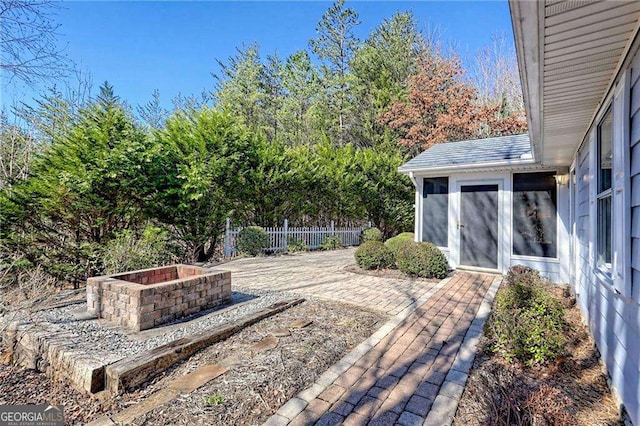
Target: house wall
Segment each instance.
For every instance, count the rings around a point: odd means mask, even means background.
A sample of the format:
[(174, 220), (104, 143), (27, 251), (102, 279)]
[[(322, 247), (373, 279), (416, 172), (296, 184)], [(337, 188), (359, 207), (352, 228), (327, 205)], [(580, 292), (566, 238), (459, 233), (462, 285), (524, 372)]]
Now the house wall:
[[(576, 213), (571, 239), (574, 245), (575, 280), (574, 284), (578, 303), (598, 347), (611, 379), (612, 386), (624, 404), (634, 424), (640, 424), (640, 312), (638, 302), (640, 298), (640, 55), (636, 54), (629, 66), (621, 75), (609, 97), (603, 104), (596, 117), (595, 123), (575, 155), (573, 167), (576, 173), (575, 198), (572, 202)], [(596, 126), (601, 117), (611, 104), (613, 108), (614, 138), (613, 147), (612, 230), (612, 263), (610, 269), (599, 268), (596, 262), (597, 250), (597, 202), (596, 198), (597, 142)]]
[[(456, 268), (460, 265), (460, 230), (457, 226), (460, 220), (460, 186), (467, 184), (499, 184), (499, 203), (498, 270), (504, 273), (512, 266), (521, 264), (533, 267), (554, 282), (569, 282), (569, 244), (561, 244), (568, 239), (569, 205), (569, 185), (557, 185), (558, 207), (557, 227), (558, 249), (557, 258), (548, 258), (525, 256), (517, 256), (512, 254), (512, 173), (530, 172), (555, 170), (547, 169), (515, 170), (461, 173), (445, 173), (437, 176), (449, 176), (449, 194), (448, 243), (447, 247), (440, 247), (447, 258), (451, 267)], [(422, 206), (422, 183), (424, 177), (437, 177), (421, 175), (416, 177), (415, 230), (416, 241), (422, 241), (422, 228), (426, 220)]]

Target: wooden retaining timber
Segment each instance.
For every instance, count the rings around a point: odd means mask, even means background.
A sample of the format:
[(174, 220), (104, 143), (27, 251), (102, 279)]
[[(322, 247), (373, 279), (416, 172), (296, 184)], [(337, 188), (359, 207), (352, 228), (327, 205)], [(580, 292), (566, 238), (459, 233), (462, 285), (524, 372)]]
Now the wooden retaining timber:
[(106, 367), (105, 371), (106, 389), (114, 395), (129, 391), (164, 371), (180, 360), (185, 359), (204, 348), (227, 338), (241, 330), (262, 320), (304, 302), (303, 298), (282, 301), (233, 322), (209, 329), (188, 337), (182, 338), (151, 350), (142, 352), (114, 363)]

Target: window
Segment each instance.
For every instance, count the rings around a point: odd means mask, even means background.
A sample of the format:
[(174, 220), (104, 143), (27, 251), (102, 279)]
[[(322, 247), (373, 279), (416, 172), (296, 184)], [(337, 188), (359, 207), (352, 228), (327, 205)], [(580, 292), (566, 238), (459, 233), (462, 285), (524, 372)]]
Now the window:
[(597, 265), (608, 269), (611, 267), (612, 251), (612, 174), (613, 152), (612, 148), (613, 142), (613, 117), (612, 110), (610, 107), (597, 128), (597, 241)]
[(425, 178), (423, 182), (423, 214), (422, 241), (431, 242), (440, 247), (448, 247), (448, 177), (438, 177), (436, 178)]
[(513, 254), (516, 255), (557, 258), (557, 195), (556, 184), (554, 176), (555, 172), (544, 172), (542, 173), (517, 173), (513, 175)]

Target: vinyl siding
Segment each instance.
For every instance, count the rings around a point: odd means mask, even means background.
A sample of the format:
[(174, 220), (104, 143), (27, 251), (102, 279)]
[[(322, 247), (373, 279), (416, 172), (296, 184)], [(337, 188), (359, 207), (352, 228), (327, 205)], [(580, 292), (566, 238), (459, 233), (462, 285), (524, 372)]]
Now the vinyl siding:
[(637, 295), (640, 293), (640, 54), (637, 54), (632, 63), (631, 75), (630, 110), (630, 135), (629, 148), (628, 152), (630, 156), (630, 170), (631, 230), (630, 234), (631, 260), (631, 276), (632, 294)]
[(630, 156), (628, 163), (619, 158), (613, 158), (618, 165), (629, 164), (618, 169), (630, 177), (625, 191), (614, 191), (613, 197), (625, 197), (628, 190), (630, 205), (614, 200), (615, 208), (630, 209), (630, 224), (620, 223), (623, 216), (620, 211), (613, 211), (613, 227), (630, 226), (630, 230), (625, 228), (622, 238), (614, 239), (613, 251), (624, 253), (626, 247), (631, 247), (630, 265), (625, 260), (627, 271), (624, 279), (631, 283), (630, 295), (616, 290), (612, 282), (598, 273), (595, 266), (596, 229), (591, 229), (595, 223), (595, 189), (589, 185), (596, 185), (593, 167), (596, 145), (592, 137), (587, 139), (581, 149), (576, 155), (576, 242), (577, 258), (575, 287), (579, 303), (612, 381), (612, 385), (624, 404), (634, 424), (640, 424), (640, 312), (638, 302), (640, 294), (640, 99), (640, 54), (632, 61), (630, 84), (628, 88), (628, 109), (624, 109), (623, 90), (614, 101), (614, 114), (626, 114), (619, 123), (628, 128), (628, 140), (622, 138), (617, 141), (622, 156)]
[(591, 270), (591, 266), (589, 261), (590, 233), (590, 206), (589, 202), (591, 174), (590, 176), (589, 151), (586, 146), (578, 154), (576, 175), (577, 179), (576, 196), (576, 242), (577, 274), (576, 293), (581, 294), (585, 293), (588, 289), (590, 284)]

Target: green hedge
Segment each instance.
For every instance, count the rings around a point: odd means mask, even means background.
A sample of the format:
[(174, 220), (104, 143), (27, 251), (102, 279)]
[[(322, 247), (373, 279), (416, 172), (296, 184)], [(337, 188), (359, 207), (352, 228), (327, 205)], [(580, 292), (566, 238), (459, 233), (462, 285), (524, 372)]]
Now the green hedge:
[(436, 246), (431, 243), (421, 242), (403, 242), (398, 248), (395, 257), (395, 262), (399, 270), (409, 275), (430, 278), (436, 278), (441, 279), (447, 276), (448, 268), (448, 263), (446, 257)]
[(270, 243), (268, 234), (262, 227), (256, 226), (250, 226), (242, 229), (240, 232), (237, 239), (237, 248), (240, 253), (255, 256), (262, 253), (265, 249), (269, 248)]
[(357, 264), (363, 269), (368, 269), (366, 270), (389, 268), (393, 262), (393, 256), (389, 249), (380, 241), (367, 241), (358, 247), (355, 253), (355, 259)]

